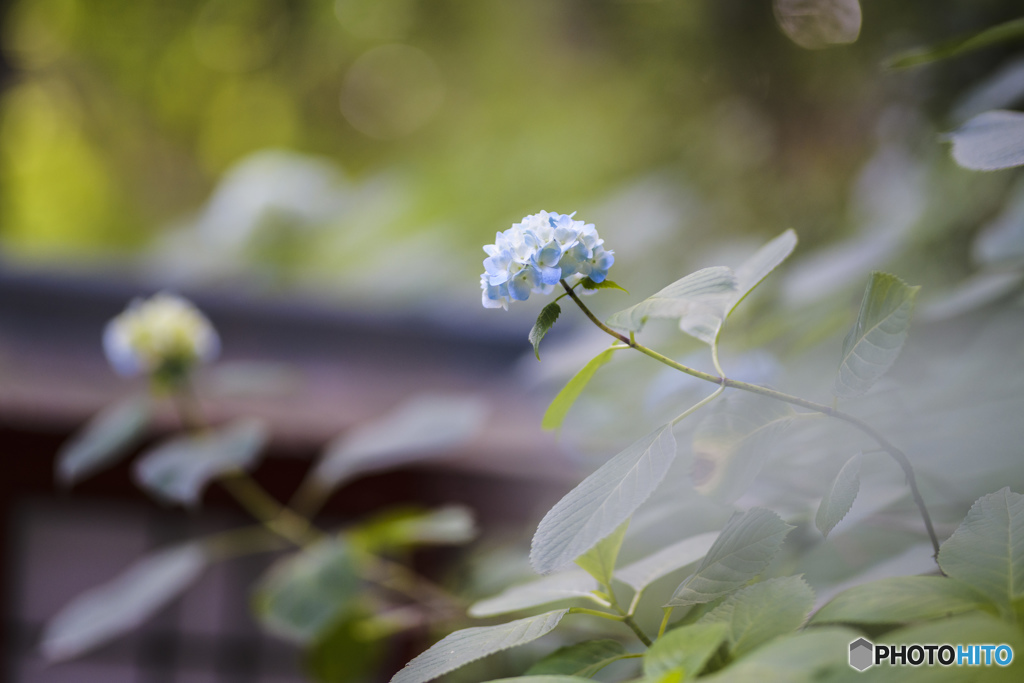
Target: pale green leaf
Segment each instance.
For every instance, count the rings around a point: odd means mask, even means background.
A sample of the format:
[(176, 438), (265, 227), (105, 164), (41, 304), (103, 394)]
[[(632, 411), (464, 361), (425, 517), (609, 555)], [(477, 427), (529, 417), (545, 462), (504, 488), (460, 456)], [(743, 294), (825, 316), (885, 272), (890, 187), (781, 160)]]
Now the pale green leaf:
[(789, 229), (767, 243), (736, 269), (735, 274), (737, 282), (737, 289), (730, 302), (728, 313), (732, 312), (746, 297), (757, 286), (779, 265), (792, 253), (798, 242), (797, 236), (794, 230)]
[(989, 603), (983, 596), (965, 584), (952, 578), (932, 576), (909, 576), (883, 579), (851, 588), (839, 594), (821, 608), (811, 619), (811, 623), (891, 624), (908, 623), (948, 617), (953, 615), (986, 607)]
[(891, 69), (904, 69), (952, 57), (1005, 41), (1024, 38), (1024, 18), (1011, 20), (965, 37), (958, 37), (929, 47), (917, 48), (899, 54), (886, 61), (885, 66)]
[(739, 590), (728, 596), (724, 602), (702, 617), (697, 623), (722, 623), (728, 626), (728, 648), (731, 658), (738, 658), (774, 638), (796, 630), (801, 626), (814, 606), (815, 596), (813, 591), (799, 575), (767, 580)]
[(614, 349), (607, 349), (589, 361), (563, 388), (553, 400), (542, 419), (542, 430), (556, 430), (560, 428), (570, 409), (599, 368), (610, 361), (614, 353)]
[(1004, 110), (995, 110), (976, 115), (947, 136), (952, 143), (952, 156), (959, 165), (970, 170), (989, 171), (1010, 168), (1024, 164), (1024, 113)]
[(710, 658), (727, 638), (729, 628), (724, 624), (716, 623), (686, 625), (669, 631), (655, 642), (647, 652), (643, 660), (643, 674), (649, 677), (658, 676), (676, 670), (682, 670), (684, 680), (696, 677)]
[[(749, 653), (723, 669), (701, 680), (710, 683), (762, 683), (778, 681), (788, 683), (811, 683), (830, 680), (837, 675), (857, 672), (850, 668), (847, 662), (849, 643), (862, 635), (855, 631), (837, 627), (823, 627), (808, 630), (775, 639)], [(909, 667), (898, 667), (893, 670), (901, 672)]]
[(429, 511), (409, 510), (388, 511), (352, 529), (348, 536), (372, 552), (379, 549), (421, 545), (456, 545), (471, 542), (478, 534), (472, 509), (459, 505), (450, 505)]
[(469, 608), (468, 613), (475, 617), (484, 617), (507, 613), (568, 599), (581, 598), (590, 598), (593, 592), (599, 588), (597, 581), (583, 570), (573, 569), (536, 579), (529, 582), (511, 587), (496, 595), (476, 602)]
[(551, 632), (567, 613), (567, 608), (494, 626), (475, 627), (457, 631), (447, 636), (411, 661), (391, 679), (391, 683), (424, 683), (494, 653), (531, 642)]
[(606, 279), (599, 283), (595, 282), (588, 277), (581, 280), (581, 286), (586, 290), (591, 291), (605, 289), (615, 289), (623, 292), (627, 294), (629, 293), (627, 290), (618, 284), (610, 280)]
[(707, 532), (683, 540), (668, 546), (615, 572), (615, 578), (630, 586), (636, 591), (641, 591), (654, 581), (676, 570), (702, 559), (719, 536), (719, 532)]
[(776, 20), (781, 30), (795, 43), (801, 47), (812, 50), (856, 42), (859, 35), (862, 21), (862, 15), (859, 0), (774, 0), (773, 5)]
[(629, 518), (610, 534), (588, 551), (576, 559), (576, 563), (597, 580), (602, 586), (611, 586), (613, 576), (619, 552), (629, 524)]
[(860, 481), (859, 477), (861, 458), (859, 453), (845, 463), (823, 498), (820, 504), (815, 517), (815, 524), (825, 538), (837, 524), (848, 514), (859, 492)]
[(268, 438), (268, 430), (261, 421), (245, 417), (210, 433), (177, 437), (163, 443), (142, 455), (134, 464), (134, 476), (137, 483), (155, 497), (163, 501), (191, 506), (197, 504), (206, 485), (218, 476), (235, 471), (251, 469), (255, 465)]
[(701, 316), (712, 315), (723, 316), (730, 299), (737, 289), (737, 278), (731, 269), (719, 266), (700, 270), (673, 283), (641, 302), (610, 317), (607, 322), (610, 326), (631, 331), (639, 331), (649, 318), (666, 318), (680, 320), (690, 314)]
[(391, 468), (449, 453), (452, 448), (463, 443), (475, 435), (482, 424), (486, 411), (485, 405), (477, 396), (425, 395), (414, 397), (404, 402), (386, 416), (369, 423), (355, 427), (330, 443), (312, 475), (319, 484), (329, 490), (359, 475)]
[(609, 664), (630, 655), (623, 645), (617, 641), (604, 639), (585, 641), (561, 648), (535, 663), (525, 672), (525, 676), (560, 675), (590, 677)]
[(662, 481), (676, 457), (676, 445), (671, 425), (666, 425), (655, 430), (631, 445), (607, 462), (559, 501), (542, 519), (533, 538), (530, 559), (535, 570), (545, 574), (564, 568), (614, 531), (648, 498)]
[(938, 557), (939, 565), (946, 574), (974, 588), (1000, 605), (1005, 607), (1024, 594), (1024, 496), (1004, 488), (997, 492), (984, 496), (976, 501), (955, 533), (942, 544)]
[(560, 306), (557, 303), (553, 302), (544, 307), (541, 311), (534, 325), (529, 334), (529, 340), (533, 347), (537, 358), (539, 361), (539, 347), (541, 341), (557, 320), (561, 312)]
[(56, 476), (61, 484), (70, 485), (120, 461), (140, 439), (149, 423), (152, 409), (150, 402), (145, 396), (135, 396), (111, 406), (100, 412), (66, 443), (61, 448), (56, 457)]
[(754, 507), (744, 513), (737, 512), (731, 517), (695, 572), (679, 586), (666, 606), (682, 606), (705, 603), (727, 594), (741, 587), (764, 570), (774, 557), (790, 530), (794, 527), (786, 523), (775, 513), (767, 509)]
[(253, 597), (254, 611), (266, 629), (279, 636), (298, 643), (310, 643), (319, 636), (348, 609), (359, 594), (362, 584), (356, 572), (351, 553), (343, 540), (331, 539), (306, 548), (274, 564), (259, 583)]
[(841, 362), (834, 383), (834, 392), (841, 397), (854, 397), (865, 393), (892, 365), (898, 356), (907, 337), (914, 303), (919, 287), (912, 287), (893, 275), (874, 271), (865, 291), (857, 321), (844, 340)]
[(697, 426), (692, 439), (693, 460), (691, 470), (691, 479), (698, 492), (728, 502), (734, 501), (744, 493), (754, 480), (782, 432), (792, 421), (794, 413), (788, 404), (745, 393), (738, 393), (729, 396)]
[(133, 631), (193, 583), (207, 565), (207, 557), (201, 545), (190, 543), (156, 552), (136, 562), (115, 578), (76, 597), (47, 623), (40, 644), (41, 653), (49, 660), (66, 660), (80, 655), (115, 638)]

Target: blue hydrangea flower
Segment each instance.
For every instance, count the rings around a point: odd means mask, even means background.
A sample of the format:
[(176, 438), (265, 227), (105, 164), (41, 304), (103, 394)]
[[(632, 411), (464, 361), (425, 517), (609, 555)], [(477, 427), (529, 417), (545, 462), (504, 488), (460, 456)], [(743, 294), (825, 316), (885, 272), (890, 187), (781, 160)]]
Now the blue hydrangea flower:
[(594, 225), (574, 220), (574, 214), (558, 214), (543, 211), (526, 217), (505, 231), (497, 233), (494, 244), (483, 246), (487, 257), (483, 263), (485, 272), (481, 275), (482, 303), (487, 308), (507, 308), (511, 301), (525, 301), (531, 293), (550, 294), (561, 279), (581, 279), (588, 276), (595, 282), (603, 282), (614, 261), (614, 252), (605, 249)]

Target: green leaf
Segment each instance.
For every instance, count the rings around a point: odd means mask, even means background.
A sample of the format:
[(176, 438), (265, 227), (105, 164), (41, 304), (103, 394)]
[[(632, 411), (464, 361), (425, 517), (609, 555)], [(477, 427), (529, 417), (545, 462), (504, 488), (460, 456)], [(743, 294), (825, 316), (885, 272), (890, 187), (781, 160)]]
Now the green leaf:
[(630, 294), (627, 290), (618, 284), (610, 280), (606, 279), (599, 283), (595, 282), (588, 277), (581, 281), (581, 286), (585, 289), (590, 291), (604, 289), (615, 289)]
[(346, 683), (362, 680), (370, 680), (379, 668), (385, 650), (382, 641), (360, 637), (359, 628), (360, 620), (358, 616), (353, 615), (335, 623), (305, 650), (303, 663), (306, 674), (317, 683)]
[(886, 373), (899, 355), (908, 333), (915, 297), (920, 287), (911, 287), (895, 276), (879, 272), (874, 272), (865, 291), (857, 321), (844, 340), (841, 363), (834, 384), (834, 391), (837, 396), (846, 398), (858, 396), (866, 392), (876, 380)]
[(321, 486), (329, 490), (359, 475), (392, 468), (432, 457), (449, 453), (452, 448), (468, 440), (478, 432), (485, 416), (484, 405), (477, 397), (424, 394), (408, 399), (389, 414), (375, 421), (353, 428), (329, 444), (325, 453), (311, 474)]
[(599, 588), (597, 581), (584, 571), (577, 569), (545, 576), (523, 584), (513, 586), (496, 595), (474, 603), (467, 612), (473, 617), (484, 617), (507, 613), (568, 599), (592, 597), (592, 592)]
[(477, 536), (477, 530), (472, 510), (462, 505), (450, 505), (432, 511), (410, 510), (390, 510), (367, 522), (362, 523), (349, 531), (350, 540), (371, 552), (387, 549), (421, 545), (457, 545), (470, 542)]
[(756, 477), (780, 435), (793, 419), (794, 412), (788, 405), (781, 402), (745, 393), (739, 393), (726, 398), (719, 407), (698, 425), (692, 439), (693, 460), (691, 470), (691, 479), (698, 492), (728, 502), (734, 501), (747, 490)]
[(989, 28), (966, 37), (959, 37), (939, 43), (933, 46), (916, 48), (896, 55), (885, 62), (885, 68), (894, 69), (904, 69), (956, 56), (1001, 42), (1024, 38), (1024, 18), (1018, 18)]
[(786, 536), (794, 527), (786, 523), (775, 513), (767, 509), (754, 507), (745, 512), (734, 513), (696, 571), (679, 586), (666, 606), (682, 606), (705, 603), (727, 594), (747, 583), (767, 567), (781, 546)]
[(603, 586), (611, 586), (613, 576), (618, 555), (629, 524), (629, 518), (611, 534), (600, 541), (591, 549), (576, 559), (576, 563), (593, 577)]
[(40, 650), (47, 659), (53, 661), (73, 658), (122, 635), (133, 631), (181, 593), (198, 578), (207, 565), (208, 560), (202, 545), (191, 543), (165, 549), (147, 556), (133, 564), (115, 578), (76, 597), (48, 622), (42, 635)]
[(697, 623), (722, 623), (728, 625), (728, 646), (731, 658), (738, 658), (774, 638), (796, 630), (801, 626), (814, 606), (815, 596), (813, 590), (798, 576), (767, 580), (739, 590), (728, 596), (724, 602), (702, 617)]
[(836, 623), (869, 624), (897, 624), (943, 618), (969, 611), (984, 608), (990, 604), (983, 596), (965, 584), (951, 578), (930, 576), (909, 576), (888, 578), (857, 586), (840, 593), (818, 611), (811, 619), (811, 624)]
[(696, 677), (710, 658), (725, 640), (728, 634), (728, 626), (720, 623), (708, 623), (704, 624), (692, 624), (671, 630), (656, 641), (647, 652), (643, 660), (643, 672), (646, 677), (658, 676), (676, 670), (682, 670), (684, 680)]
[(323, 635), (328, 627), (341, 618), (359, 596), (362, 584), (356, 572), (352, 556), (345, 541), (334, 538), (317, 543), (274, 564), (260, 581), (253, 597), (253, 609), (265, 628), (272, 633), (297, 643), (307, 644)]
[(532, 541), (530, 559), (535, 571), (545, 574), (564, 568), (600, 541), (614, 532), (653, 492), (662, 481), (676, 457), (676, 444), (670, 423), (655, 430), (631, 445), (607, 462), (559, 501), (542, 519)]
[(859, 491), (860, 481), (859, 474), (862, 455), (858, 453), (844, 464), (820, 504), (815, 517), (815, 524), (826, 538), (831, 531), (846, 515), (852, 507)]
[[(859, 632), (837, 627), (824, 627), (807, 630), (775, 639), (712, 675), (700, 680), (710, 683), (765, 683), (769, 681), (784, 681), (788, 683), (810, 683), (831, 680), (836, 676), (856, 673), (848, 664), (849, 643), (860, 636)], [(901, 672), (912, 667), (893, 667), (894, 671)], [(930, 671), (934, 667), (919, 667)]]
[(589, 678), (609, 664), (630, 655), (623, 645), (617, 641), (605, 639), (585, 641), (559, 649), (535, 663), (525, 672), (525, 676), (552, 675), (565, 675)]
[(954, 534), (941, 545), (937, 561), (946, 574), (974, 588), (1005, 608), (1024, 594), (1024, 496), (1011, 492), (1008, 487), (978, 499)]
[(243, 418), (210, 433), (178, 437), (164, 442), (141, 456), (134, 464), (134, 476), (137, 483), (157, 499), (167, 502), (193, 506), (197, 504), (206, 485), (218, 476), (237, 470), (246, 470), (255, 466), (268, 437), (268, 430), (261, 421), (251, 418)]
[(539, 355), (539, 346), (542, 339), (554, 324), (560, 315), (561, 309), (557, 303), (552, 302), (542, 309), (534, 325), (529, 334), (529, 340), (533, 347), (538, 361), (540, 360)]
[(1024, 113), (1012, 111), (996, 110), (978, 114), (947, 136), (952, 143), (952, 156), (959, 165), (968, 169), (982, 171), (999, 170), (1024, 165)]
[(554, 399), (548, 408), (542, 420), (542, 429), (550, 431), (560, 429), (570, 409), (599, 368), (610, 361), (614, 353), (614, 349), (607, 349), (588, 362), (563, 388)]
[(677, 281), (637, 304), (611, 316), (606, 323), (610, 326), (631, 331), (640, 331), (649, 318), (667, 318), (680, 320), (689, 315), (704, 316), (723, 316), (730, 299), (737, 289), (737, 278), (731, 269), (719, 266), (700, 270)]
[(724, 308), (720, 311), (715, 307), (707, 307), (693, 311), (680, 321), (681, 330), (708, 344), (716, 343), (724, 321), (758, 284), (791, 254), (797, 243), (796, 234), (791, 228), (775, 238), (763, 246), (735, 270), (736, 289), (726, 300)]
[(56, 461), (56, 473), (58, 482), (64, 485), (71, 485), (105, 468), (115, 464), (128, 454), (144, 433), (150, 421), (152, 408), (146, 396), (134, 396), (106, 408), (93, 418), (59, 450)]
[(636, 591), (641, 591), (654, 581), (676, 570), (686, 566), (703, 558), (719, 536), (719, 532), (708, 532), (691, 537), (666, 547), (615, 572), (615, 578), (631, 587)]
[(391, 679), (391, 683), (424, 683), (494, 653), (531, 642), (551, 632), (567, 613), (567, 608), (494, 626), (475, 627), (457, 631), (447, 636), (411, 661)]

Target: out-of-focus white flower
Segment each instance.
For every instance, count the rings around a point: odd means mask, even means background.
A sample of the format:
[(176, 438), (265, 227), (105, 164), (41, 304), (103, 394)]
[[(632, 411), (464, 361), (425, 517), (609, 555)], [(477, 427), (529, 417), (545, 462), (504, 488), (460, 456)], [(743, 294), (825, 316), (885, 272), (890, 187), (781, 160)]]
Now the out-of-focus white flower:
[(158, 293), (147, 300), (134, 299), (126, 310), (111, 320), (106, 326), (103, 337), (104, 352), (117, 374), (129, 376), (145, 373), (170, 372), (183, 372), (198, 362), (211, 362), (220, 352), (220, 339), (208, 319), (190, 302), (180, 297), (165, 293)]
[(605, 249), (594, 225), (573, 220), (574, 214), (558, 214), (543, 211), (526, 217), (503, 232), (497, 233), (495, 243), (483, 246), (488, 256), (483, 263), (485, 271), (481, 276), (482, 302), (485, 308), (507, 308), (511, 300), (524, 301), (533, 293), (550, 294), (561, 279), (589, 277), (594, 283), (606, 280), (608, 270), (614, 262), (614, 253)]

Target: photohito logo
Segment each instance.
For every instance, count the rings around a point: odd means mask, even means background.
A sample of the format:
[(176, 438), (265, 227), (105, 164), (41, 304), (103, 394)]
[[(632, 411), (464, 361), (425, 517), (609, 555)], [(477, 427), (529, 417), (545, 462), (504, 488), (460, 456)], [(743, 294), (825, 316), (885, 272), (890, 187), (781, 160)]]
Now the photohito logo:
[(849, 644), (849, 663), (852, 668), (863, 671), (872, 666), (886, 662), (891, 666), (919, 666), (923, 665), (958, 666), (1008, 666), (1013, 660), (1013, 648), (1005, 644), (976, 644), (972, 645), (926, 644), (893, 645), (875, 644), (862, 637)]

